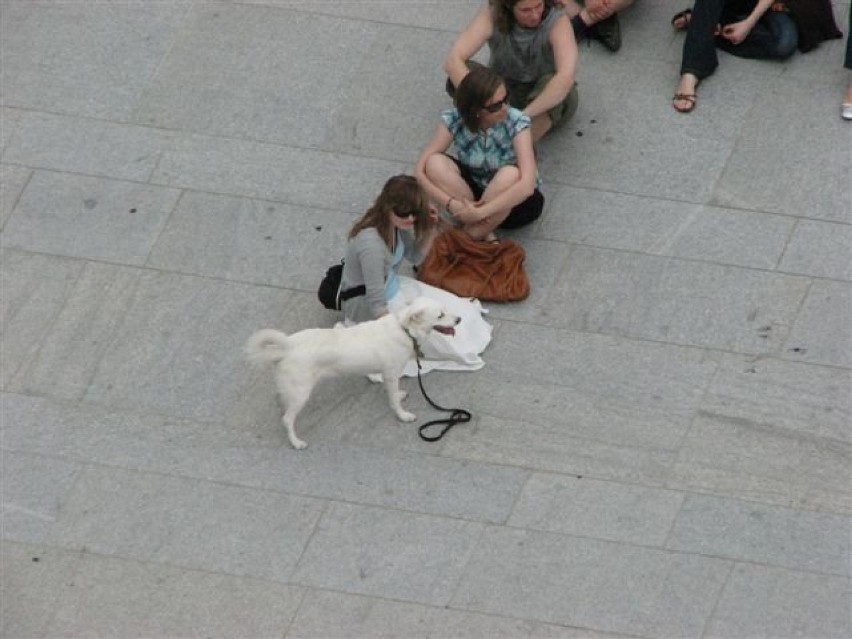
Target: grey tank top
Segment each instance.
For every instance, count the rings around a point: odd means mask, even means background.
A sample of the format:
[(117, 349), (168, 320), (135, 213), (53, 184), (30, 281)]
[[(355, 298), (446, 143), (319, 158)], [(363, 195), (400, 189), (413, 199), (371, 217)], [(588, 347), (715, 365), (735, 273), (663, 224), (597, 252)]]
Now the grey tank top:
[(515, 24), (506, 35), (495, 29), (488, 42), (490, 53), (489, 66), (507, 81), (523, 83), (534, 83), (542, 76), (556, 72), (552, 49), (549, 42), (549, 35), (554, 23), (563, 12), (560, 8), (552, 8), (536, 29), (524, 29)]

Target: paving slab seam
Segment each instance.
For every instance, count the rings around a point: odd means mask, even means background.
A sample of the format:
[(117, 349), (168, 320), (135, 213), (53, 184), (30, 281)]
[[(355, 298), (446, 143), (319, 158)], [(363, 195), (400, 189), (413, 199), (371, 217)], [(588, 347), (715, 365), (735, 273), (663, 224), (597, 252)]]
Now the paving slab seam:
[(729, 584), (736, 566), (735, 562), (731, 562), (721, 588), (719, 588), (716, 594), (715, 600), (711, 609), (705, 620), (700, 637), (702, 639), (706, 637), (715, 616), (723, 595)]
[[(135, 466), (127, 466), (69, 456), (36, 452), (24, 449), (3, 447), (0, 450), (41, 458), (78, 463), (87, 468), (100, 468), (118, 470), (136, 474), (182, 480), (203, 484), (245, 490), (250, 490), (272, 495), (286, 495), (324, 503), (325, 509), (331, 504), (341, 504), (364, 508), (372, 508), (396, 513), (438, 518), (467, 523), (500, 526), (506, 524), (486, 518), (479, 519), (426, 510), (420, 510), (381, 503), (377, 501), (358, 501), (354, 499), (348, 499), (319, 492), (307, 492), (278, 489), (251, 483), (242, 483), (188, 474), (167, 472)], [(477, 462), (471, 462), (487, 468), (500, 466)], [(383, 449), (372, 449), (378, 451)]]
[[(14, 212), (24, 193), (29, 185), (35, 171), (33, 168), (20, 165), (8, 165), (11, 166), (19, 166), (28, 170), (29, 172), (23, 184), (16, 195), (16, 196), (11, 204), (9, 211)], [(0, 226), (0, 234), (2, 232), (11, 217), (11, 213), (10, 213)], [(0, 174), (2, 174), (2, 167), (0, 167)], [(2, 163), (5, 165), (9, 163)]]

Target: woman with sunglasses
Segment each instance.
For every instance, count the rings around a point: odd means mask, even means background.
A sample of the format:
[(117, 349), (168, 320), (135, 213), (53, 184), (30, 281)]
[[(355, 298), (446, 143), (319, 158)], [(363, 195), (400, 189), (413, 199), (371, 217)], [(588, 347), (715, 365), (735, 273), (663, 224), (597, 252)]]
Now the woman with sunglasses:
[[(397, 175), (388, 180), (374, 203), (350, 230), (341, 281), (341, 292), (364, 291), (342, 302), (345, 323), (350, 324), (375, 319), (389, 312), (394, 312), (419, 295), (429, 297), (441, 303), (447, 311), (462, 318), (453, 337), (436, 333), (421, 347), (424, 354), (423, 373), (437, 368), (447, 370), (475, 370), (485, 365), (480, 356), (490, 341), (492, 328), (482, 317), (483, 309), (477, 300), (465, 299), (399, 274), (404, 259), (415, 265), (427, 254), (439, 226), (438, 214), (413, 176)], [(416, 362), (411, 361), (404, 372), (409, 376), (417, 376)]]
[[(442, 121), (418, 159), (415, 172), (419, 183), (434, 201), (442, 204), (447, 211), (473, 239), (493, 240), (495, 228), (517, 228), (531, 223), (541, 215), (545, 199), (538, 189), (539, 181), (533, 148), (530, 117), (508, 105), (506, 88), (502, 78), (489, 68), (476, 66), (459, 83), (454, 96), (455, 108), (444, 111), (441, 116)], [(455, 157), (446, 154), (450, 147), (455, 148)]]

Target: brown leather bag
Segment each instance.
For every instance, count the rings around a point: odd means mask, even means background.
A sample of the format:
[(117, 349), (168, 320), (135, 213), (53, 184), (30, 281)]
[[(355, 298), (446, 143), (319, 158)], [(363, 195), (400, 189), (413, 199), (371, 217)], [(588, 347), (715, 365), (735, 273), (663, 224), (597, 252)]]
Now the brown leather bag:
[(529, 282), (524, 270), (525, 250), (511, 239), (501, 239), (495, 242), (478, 241), (471, 238), (462, 230), (453, 229), (444, 232), (435, 238), (429, 253), (418, 267), (418, 278), (424, 282), (451, 292), (461, 297), (473, 297), (485, 301), (507, 302), (525, 299), (529, 294)]

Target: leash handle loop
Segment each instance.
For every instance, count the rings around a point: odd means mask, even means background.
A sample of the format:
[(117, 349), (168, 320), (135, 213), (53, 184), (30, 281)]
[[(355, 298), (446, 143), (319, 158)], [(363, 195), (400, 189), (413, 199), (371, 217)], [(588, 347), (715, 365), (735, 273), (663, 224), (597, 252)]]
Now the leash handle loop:
[[(427, 442), (434, 442), (440, 440), (455, 424), (471, 422), (472, 417), (471, 413), (465, 409), (457, 408), (446, 408), (439, 405), (432, 400), (426, 392), (422, 382), (420, 357), (416, 354), (416, 358), (418, 369), (418, 381), (421, 392), (423, 396), (432, 407), (437, 410), (451, 413), (450, 416), (444, 419), (438, 419), (427, 422), (419, 427), (418, 432), (421, 439)], [(429, 435), (425, 434), (425, 430), (430, 427), (439, 424), (446, 424), (442, 430), (435, 435)]]

